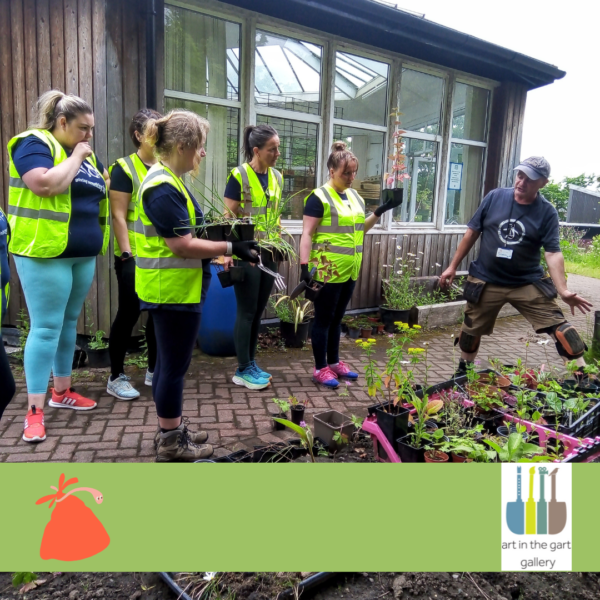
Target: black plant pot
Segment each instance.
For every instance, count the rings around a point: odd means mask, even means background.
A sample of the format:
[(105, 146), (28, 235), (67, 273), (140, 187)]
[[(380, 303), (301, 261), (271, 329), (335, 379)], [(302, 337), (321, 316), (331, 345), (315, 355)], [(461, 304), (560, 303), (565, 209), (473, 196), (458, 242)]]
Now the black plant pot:
[(402, 462), (411, 463), (425, 463), (424, 459), (425, 447), (415, 448), (410, 445), (409, 441), (413, 436), (405, 436), (397, 439), (396, 444), (398, 454)]
[(311, 287), (307, 287), (304, 292), (304, 295), (306, 299), (314, 302), (320, 294), (324, 286), (323, 282), (313, 281)]
[(409, 410), (403, 407), (397, 405), (396, 407), (391, 406), (392, 413), (383, 410), (383, 406), (376, 409), (377, 423), (380, 428), (390, 443), (394, 446), (395, 440), (408, 434), (408, 420)]
[(287, 261), (287, 257), (282, 252), (277, 249), (269, 250), (265, 248), (260, 248), (261, 256), (262, 261), (283, 262)]
[(379, 308), (381, 319), (385, 326), (385, 331), (389, 333), (394, 333), (396, 330), (395, 322), (409, 323), (410, 317), (411, 309), (401, 310), (391, 309), (381, 306)]
[(76, 345), (73, 358), (72, 369), (76, 369), (84, 366), (87, 358), (86, 352), (78, 346)]
[(304, 446), (301, 439), (291, 439), (287, 442), (291, 449), (291, 459), (295, 460), (306, 455), (308, 453), (308, 449)]
[(504, 416), (501, 414), (491, 412), (487, 414), (483, 413), (474, 417), (473, 422), (476, 424), (481, 423), (486, 431), (493, 433), (497, 430), (495, 429), (503, 423)]
[(348, 327), (348, 337), (351, 339), (358, 339), (360, 336), (361, 332), (360, 328), (350, 327)]
[(299, 425), (303, 420), (304, 422), (305, 406), (303, 405), (296, 406), (291, 406), (291, 420), (294, 424)]
[(404, 188), (394, 188), (392, 189), (386, 189), (382, 190), (381, 195), (382, 205), (391, 200), (399, 200), (400, 204), (398, 208), (400, 207), (403, 199), (403, 194)]
[(597, 393), (599, 389), (598, 385), (592, 383), (587, 379), (568, 379), (563, 381), (561, 385), (563, 390), (568, 391), (572, 391), (584, 393)]
[(250, 223), (236, 223), (231, 227), (230, 231), (225, 232), (226, 241), (232, 242), (239, 241), (249, 241), (254, 239), (254, 233), (255, 225)]
[[(274, 430), (277, 430), (282, 431), (286, 429), (286, 426), (274, 420), (273, 422), (274, 426)], [(288, 420), (288, 417), (286, 413), (280, 413), (274, 416), (277, 418)]]
[(245, 275), (245, 271), (243, 267), (237, 266), (231, 266), (228, 271), (222, 270), (217, 274), (222, 287), (225, 288), (232, 286), (236, 283), (240, 283), (244, 281)]
[(103, 368), (110, 367), (110, 356), (108, 348), (97, 350), (90, 349), (88, 348), (87, 352), (89, 363), (90, 368)]
[(286, 347), (291, 348), (302, 348), (307, 341), (310, 321), (299, 323), (296, 329), (294, 323), (280, 322), (280, 331)]
[(204, 238), (210, 241), (225, 241), (226, 237), (226, 233), (230, 230), (230, 226), (220, 225), (209, 225), (204, 229), (203, 236)]
[(276, 443), (265, 446), (255, 446), (253, 461), (255, 463), (280, 462), (289, 462), (292, 456), (292, 448), (285, 443)]

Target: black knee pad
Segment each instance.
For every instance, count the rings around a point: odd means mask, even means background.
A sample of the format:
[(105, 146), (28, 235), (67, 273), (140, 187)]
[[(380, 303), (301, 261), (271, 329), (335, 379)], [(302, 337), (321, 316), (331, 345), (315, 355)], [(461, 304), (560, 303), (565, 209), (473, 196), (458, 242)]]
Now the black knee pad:
[(461, 330), (458, 340), (459, 346), (461, 350), (466, 353), (470, 353), (477, 352), (479, 348), (481, 340), (481, 336), (475, 336), (467, 333)]
[(555, 327), (553, 332), (556, 339), (556, 344), (557, 352), (562, 356), (570, 360), (576, 359), (582, 357), (584, 353), (587, 349), (586, 345), (575, 327), (569, 323), (567, 322)]

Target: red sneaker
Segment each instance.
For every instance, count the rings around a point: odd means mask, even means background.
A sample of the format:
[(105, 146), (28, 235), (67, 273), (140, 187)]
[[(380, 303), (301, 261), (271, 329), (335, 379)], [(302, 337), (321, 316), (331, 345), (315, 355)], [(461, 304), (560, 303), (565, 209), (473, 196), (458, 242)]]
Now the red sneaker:
[(96, 407), (97, 403), (90, 399), (86, 398), (75, 392), (74, 388), (71, 387), (62, 394), (59, 394), (51, 387), (52, 397), (49, 402), (49, 406), (60, 408), (67, 408), (75, 410), (90, 410)]
[(46, 438), (43, 410), (39, 410), (33, 405), (26, 415), (24, 422), (24, 432), (22, 438), (25, 442), (43, 442)]
[(336, 374), (327, 366), (322, 369), (317, 373), (317, 369), (314, 369), (313, 373), (312, 382), (317, 383), (329, 388), (337, 388), (339, 385)]

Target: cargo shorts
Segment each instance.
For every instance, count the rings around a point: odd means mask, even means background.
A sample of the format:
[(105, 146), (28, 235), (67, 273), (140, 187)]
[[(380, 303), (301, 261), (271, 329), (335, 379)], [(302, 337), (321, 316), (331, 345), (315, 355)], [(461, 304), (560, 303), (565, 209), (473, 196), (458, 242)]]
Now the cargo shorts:
[(474, 336), (492, 335), (498, 314), (506, 303), (511, 304), (532, 326), (537, 333), (547, 328), (564, 323), (566, 319), (556, 299), (549, 299), (537, 287), (532, 284), (515, 287), (501, 286), (485, 282), (470, 275), (466, 281), (474, 283), (485, 283), (477, 304), (467, 302), (462, 330)]

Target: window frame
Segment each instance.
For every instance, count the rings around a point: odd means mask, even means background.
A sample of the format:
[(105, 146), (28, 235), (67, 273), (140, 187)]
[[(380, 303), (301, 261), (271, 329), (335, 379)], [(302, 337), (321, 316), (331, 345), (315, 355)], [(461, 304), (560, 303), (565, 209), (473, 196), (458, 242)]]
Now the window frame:
[[(393, 222), (390, 213), (386, 213), (371, 231), (378, 233), (464, 233), (467, 225), (444, 225), (447, 196), (447, 182), (452, 142), (485, 147), (480, 187), (482, 191), (485, 181), (491, 116), (495, 90), (499, 82), (419, 60), (403, 54), (380, 49), (335, 35), (331, 35), (279, 19), (267, 17), (255, 11), (239, 8), (214, 0), (165, 0), (165, 6), (179, 7), (241, 25), (239, 88), (239, 101), (224, 100), (164, 89), (164, 97), (176, 98), (240, 109), (239, 146), (241, 151), (243, 139), (243, 126), (256, 123), (256, 116), (261, 115), (314, 123), (318, 126), (316, 182), (317, 188), (327, 180), (326, 162), (333, 139), (334, 124), (384, 132), (384, 146), (388, 151), (384, 156), (385, 167), (382, 171), (382, 190), (384, 186), (383, 176), (389, 166), (387, 157), (391, 150), (394, 127), (389, 115), (400, 99), (402, 67), (444, 79), (444, 91), (442, 99), (440, 130), (438, 134), (424, 134), (407, 131), (404, 137), (438, 142), (436, 177), (431, 223)], [(321, 108), (320, 115), (256, 106), (254, 94), (255, 60), (255, 41), (257, 28), (281, 37), (286, 36), (323, 47), (320, 96)], [(389, 64), (388, 81), (387, 126), (379, 126), (334, 118), (335, 58), (337, 50)], [(480, 142), (451, 138), (452, 113), (455, 82), (481, 87), (491, 91), (486, 116), (486, 142)], [(290, 233), (300, 233), (302, 226), (302, 220), (283, 220)]]
[[(453, 78), (451, 93), (452, 97), (449, 111), (448, 128), (448, 139), (445, 166), (445, 176), (440, 185), (443, 189), (443, 202), (440, 207), (439, 218), (442, 232), (451, 233), (464, 233), (467, 229), (467, 224), (455, 225), (449, 225), (445, 224), (445, 218), (448, 187), (447, 182), (448, 178), (452, 143), (469, 146), (480, 147), (484, 149), (482, 159), (482, 173), (478, 193), (480, 199), (478, 207), (481, 203), (486, 174), (490, 127), (491, 127), (491, 111), (495, 87), (494, 83), (482, 81), (477, 81), (470, 78), (459, 75)], [(490, 92), (488, 104), (486, 108), (485, 131), (485, 141), (468, 140), (461, 138), (456, 138), (452, 136), (452, 123), (454, 103), (455, 83), (460, 83), (488, 90)]]

